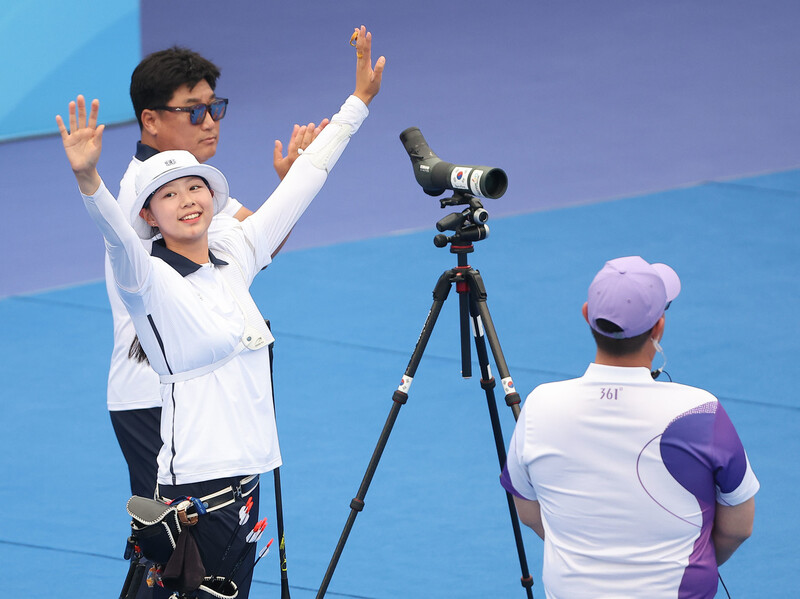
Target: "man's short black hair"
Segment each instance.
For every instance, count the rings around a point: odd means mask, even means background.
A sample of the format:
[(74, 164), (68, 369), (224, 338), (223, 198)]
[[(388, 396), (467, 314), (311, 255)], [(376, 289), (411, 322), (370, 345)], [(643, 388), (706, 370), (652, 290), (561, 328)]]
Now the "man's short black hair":
[[(639, 335), (630, 338), (618, 339), (606, 336), (592, 328), (591, 331), (598, 348), (607, 354), (619, 357), (636, 353), (641, 350), (652, 334), (652, 328)], [(623, 330), (614, 323), (605, 319), (597, 319), (594, 324), (603, 331), (607, 333), (619, 333)]]
[(181, 47), (176, 46), (155, 52), (144, 58), (134, 70), (131, 77), (130, 96), (141, 131), (143, 110), (167, 105), (178, 88), (185, 84), (191, 88), (204, 79), (214, 91), (220, 72), (218, 67), (194, 51)]

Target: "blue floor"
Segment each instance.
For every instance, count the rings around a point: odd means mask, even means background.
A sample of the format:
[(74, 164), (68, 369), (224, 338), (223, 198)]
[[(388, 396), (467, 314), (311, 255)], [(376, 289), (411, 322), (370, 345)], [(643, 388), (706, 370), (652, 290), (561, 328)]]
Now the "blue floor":
[[(754, 535), (721, 571), (733, 597), (790, 597), (793, 593), (800, 519), (789, 500), (800, 487), (798, 470), (782, 458), (799, 452), (800, 409), (794, 387), (800, 332), (793, 299), (800, 295), (800, 243), (794, 233), (800, 212), (800, 170), (767, 176), (701, 185), (617, 201), (490, 220), (492, 236), (478, 244), (469, 262), (482, 272), (489, 294), (488, 302), (516, 386), (524, 394), (540, 382), (579, 375), (593, 356), (591, 339), (579, 312), (589, 280), (606, 258), (633, 253), (672, 264), (683, 278), (683, 292), (669, 312), (664, 345), (672, 379), (705, 387), (720, 396), (739, 431), (761, 483)], [(252, 291), (276, 331), (276, 393), (282, 448), (288, 563), (293, 597), (315, 596), (391, 404), (390, 398), (404, 370), (431, 303), (431, 291), (440, 273), (456, 264), (453, 255), (432, 245), (433, 227), (426, 231), (286, 253), (258, 277)], [(0, 494), (0, 560), (13, 572), (43, 571), (66, 597), (107, 597), (118, 591), (126, 565), (120, 558), (126, 532), (126, 472), (102, 403), (111, 319), (101, 283), (0, 300), (0, 361), (7, 400), (0, 431), (0, 451), (7, 457)], [(456, 299), (446, 304), (356, 523), (328, 592), (330, 597), (522, 597), (518, 564), (498, 475), (484, 395), (476, 381), (460, 380)], [(276, 555), (269, 555), (256, 571), (258, 596), (275, 596), (279, 575)], [(51, 585), (32, 585), (25, 576), (7, 579), (4, 592), (33, 599), (53, 596)], [(528, 530), (525, 539), (531, 573), (540, 582), (541, 542)], [(500, 408), (506, 438), (514, 425), (509, 410)]]

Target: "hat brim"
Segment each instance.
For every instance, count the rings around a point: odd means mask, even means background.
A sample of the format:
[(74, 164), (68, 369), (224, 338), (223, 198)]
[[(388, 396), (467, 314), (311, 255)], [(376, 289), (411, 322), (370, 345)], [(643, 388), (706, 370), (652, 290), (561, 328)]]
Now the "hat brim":
[(679, 294), (681, 290), (681, 282), (676, 272), (668, 265), (661, 263), (655, 263), (651, 265), (658, 274), (664, 283), (668, 303), (674, 300)]
[(164, 185), (177, 179), (192, 176), (197, 176), (205, 179), (213, 191), (213, 215), (218, 214), (222, 208), (227, 203), (229, 195), (229, 185), (224, 175), (217, 168), (204, 164), (197, 164), (178, 167), (162, 173), (146, 185), (137, 196), (136, 200), (131, 209), (130, 221), (138, 236), (143, 239), (151, 239), (156, 231), (140, 216), (140, 212), (146, 200), (151, 194)]

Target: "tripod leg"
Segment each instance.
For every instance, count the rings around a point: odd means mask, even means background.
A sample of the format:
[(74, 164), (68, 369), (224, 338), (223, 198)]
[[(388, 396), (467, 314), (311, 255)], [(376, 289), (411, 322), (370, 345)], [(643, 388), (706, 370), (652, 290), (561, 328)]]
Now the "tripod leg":
[(512, 410), (515, 420), (519, 418), (521, 399), (514, 386), (502, 351), (499, 342), (495, 328), (486, 304), (486, 291), (480, 273), (472, 268), (466, 275), (472, 299), (474, 312), (481, 320), (495, 361), (503, 388), (506, 403)]
[(449, 294), (451, 284), (453, 277), (453, 271), (447, 271), (440, 276), (433, 293), (434, 300), (399, 387), (393, 394), (392, 398), (393, 402), (392, 406), (356, 496), (350, 503), (351, 510), (332, 557), (316, 598), (321, 599), (325, 595), (333, 574), (358, 513), (363, 510), (365, 497), (382, 455), (401, 407), (407, 402), (409, 389), (442, 307)]
[(470, 313), (470, 297), (466, 282), (460, 281), (456, 283), (456, 289), (459, 295), (459, 320), (460, 326), (461, 358), (462, 362), (461, 373), (462, 378), (469, 379), (472, 375), (472, 366), (470, 354), (470, 343), (469, 339), (470, 321), (469, 317)]
[[(490, 371), (483, 326), (484, 318), (490, 318), (485, 301), (485, 289), (483, 293), (470, 293), (470, 310), (476, 349), (481, 371), (481, 387), (485, 390), (496, 449), (501, 471), (505, 467), (506, 457), (505, 445), (494, 392), (495, 380)], [(506, 492), (506, 498), (522, 574), (521, 583), (524, 588), (529, 599), (533, 599), (532, 589), (533, 579), (529, 572), (518, 516), (511, 495)], [(490, 344), (501, 356), (499, 343), (496, 338), (496, 332), (492, 326), (492, 332), (489, 338)], [(504, 389), (510, 387), (513, 391), (513, 384), (508, 385), (504, 384)], [(506, 376), (511, 380), (506, 368)], [(493, 345), (491, 336), (495, 337)]]

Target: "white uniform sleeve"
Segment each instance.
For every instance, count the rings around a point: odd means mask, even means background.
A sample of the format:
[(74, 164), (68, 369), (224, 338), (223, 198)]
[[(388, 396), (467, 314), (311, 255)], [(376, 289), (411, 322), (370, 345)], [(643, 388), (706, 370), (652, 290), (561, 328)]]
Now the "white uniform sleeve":
[(291, 230), (326, 181), (328, 173), (335, 164), (352, 136), (358, 129), (368, 114), (367, 106), (355, 96), (350, 96), (330, 122), (312, 143), (293, 164), (287, 175), (273, 193), (256, 212), (241, 224), (245, 237), (254, 251), (256, 261), (254, 273), (270, 263), (272, 254)]
[(225, 214), (234, 217), (237, 213), (243, 206), (239, 201), (234, 198), (229, 196), (227, 201), (220, 211), (220, 214)]
[(141, 241), (123, 213), (120, 207), (102, 181), (100, 186), (93, 196), (81, 194), (88, 212), (97, 225), (105, 239), (106, 248), (117, 285), (128, 292), (136, 292), (141, 289), (147, 279), (151, 269), (150, 258)]

